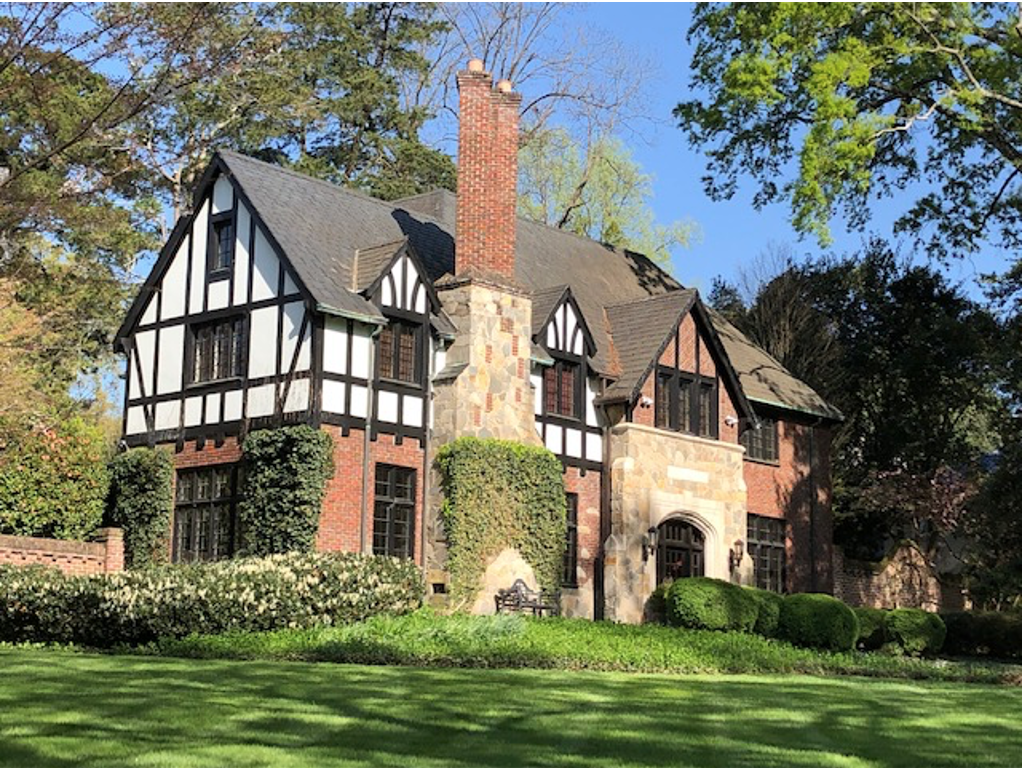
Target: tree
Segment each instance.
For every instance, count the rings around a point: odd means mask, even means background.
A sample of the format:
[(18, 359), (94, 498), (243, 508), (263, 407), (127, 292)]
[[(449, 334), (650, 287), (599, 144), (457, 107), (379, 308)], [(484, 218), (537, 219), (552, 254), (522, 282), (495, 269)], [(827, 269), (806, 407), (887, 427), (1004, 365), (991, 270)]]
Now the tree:
[(536, 136), (521, 149), (519, 156), (519, 211), (526, 217), (618, 247), (625, 247), (640, 252), (661, 263), (668, 263), (674, 247), (687, 245), (697, 231), (693, 222), (677, 222), (667, 225), (657, 224), (650, 206), (652, 177), (644, 173), (620, 140), (607, 136), (589, 147), (587, 152), (563, 130), (554, 129)]
[(696, 45), (691, 64), (694, 97), (679, 104), (674, 113), (694, 146), (707, 150), (706, 191), (715, 200), (731, 198), (746, 173), (756, 182), (755, 206), (785, 200), (791, 205), (794, 228), (829, 243), (829, 224), (839, 209), (853, 226), (863, 226), (869, 215), (868, 199), (898, 196), (910, 183), (922, 181), (929, 185), (896, 225), (898, 230), (912, 233), (931, 255), (949, 256), (976, 250), (983, 240), (1014, 250), (1022, 243), (1022, 29), (1015, 3), (914, 3), (736, 4), (699, 6), (688, 33)]
[[(975, 482), (975, 467), (1000, 444), (1001, 404), (996, 363), (1000, 333), (995, 318), (929, 267), (910, 265), (881, 241), (874, 240), (857, 256), (838, 261), (821, 260), (789, 265), (780, 275), (762, 285), (751, 304), (744, 305), (734, 287), (716, 292), (727, 300), (730, 319), (843, 412), (846, 420), (835, 429), (832, 460), (838, 541), (853, 555), (875, 558), (890, 540), (934, 530), (946, 535), (960, 525)], [(833, 364), (814, 366), (810, 349), (787, 343), (802, 336), (831, 350)], [(770, 333), (772, 315), (786, 332)], [(907, 503), (906, 490), (916, 489), (914, 503)]]

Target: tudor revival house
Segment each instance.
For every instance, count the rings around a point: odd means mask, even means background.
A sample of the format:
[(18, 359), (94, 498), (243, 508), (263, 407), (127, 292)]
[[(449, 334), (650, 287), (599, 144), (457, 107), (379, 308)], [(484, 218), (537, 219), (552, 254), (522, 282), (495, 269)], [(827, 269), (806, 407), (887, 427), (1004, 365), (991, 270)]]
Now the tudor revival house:
[(475, 60), (460, 76), (459, 193), (439, 191), (388, 203), (230, 152), (216, 155), (196, 190), (193, 211), (179, 221), (117, 337), (128, 363), (123, 433), (129, 445), (164, 445), (174, 452), (176, 471), (172, 556), (176, 561), (228, 557), (233, 550), (239, 440), (250, 430), (304, 422), (333, 434), (336, 472), (327, 489), (317, 542), (322, 550), (366, 551), (409, 557), (422, 564), (435, 591), (442, 591), (445, 546), (436, 518), (440, 498), (430, 468), (436, 447), (464, 434), (542, 443), (563, 460), (569, 515), (562, 593), (566, 613), (638, 621), (648, 594), (664, 579), (702, 574), (787, 591), (831, 591), (828, 428), (841, 415), (648, 259), (515, 217), (519, 98), (505, 81), (496, 86)]

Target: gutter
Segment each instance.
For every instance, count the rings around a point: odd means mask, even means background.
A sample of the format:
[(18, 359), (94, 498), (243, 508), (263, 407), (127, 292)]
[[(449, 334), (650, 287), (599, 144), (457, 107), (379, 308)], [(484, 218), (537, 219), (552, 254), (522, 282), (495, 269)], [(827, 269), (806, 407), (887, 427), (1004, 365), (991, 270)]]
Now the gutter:
[(317, 303), (315, 307), (316, 311), (325, 314), (342, 318), (355, 320), (362, 323), (380, 326), (384, 325), (387, 321), (382, 316), (365, 314), (348, 310), (341, 310), (326, 304), (321, 303)]

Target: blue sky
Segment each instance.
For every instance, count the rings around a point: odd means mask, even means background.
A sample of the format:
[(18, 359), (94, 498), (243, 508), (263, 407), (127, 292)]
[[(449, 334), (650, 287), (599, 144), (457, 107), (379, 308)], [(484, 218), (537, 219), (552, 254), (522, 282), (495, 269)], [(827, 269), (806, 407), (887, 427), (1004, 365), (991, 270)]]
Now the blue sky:
[[(677, 3), (591, 3), (577, 16), (619, 38), (623, 44), (659, 63), (659, 77), (650, 90), (649, 109), (659, 122), (648, 133), (648, 142), (630, 142), (636, 160), (655, 177), (653, 206), (659, 221), (666, 222), (688, 217), (698, 222), (702, 231), (702, 241), (676, 253), (673, 272), (682, 282), (707, 292), (715, 275), (734, 277), (770, 243), (792, 245), (797, 253), (821, 254), (814, 239), (799, 240), (788, 220), (788, 208), (780, 203), (757, 212), (751, 205), (753, 185), (741, 186), (732, 201), (713, 202), (704, 194), (700, 180), (706, 169), (703, 157), (690, 148), (684, 135), (671, 118), (671, 109), (688, 94), (689, 68), (692, 50), (686, 39), (692, 5)], [(950, 278), (978, 297), (974, 279), (978, 274), (1005, 269), (1008, 255), (989, 248), (970, 261), (956, 262), (945, 269)], [(908, 207), (911, 197), (875, 203), (870, 230), (889, 237), (893, 221)], [(832, 254), (852, 252), (861, 245), (865, 233), (847, 232), (841, 222), (834, 222)], [(912, 253), (906, 242), (901, 252)]]

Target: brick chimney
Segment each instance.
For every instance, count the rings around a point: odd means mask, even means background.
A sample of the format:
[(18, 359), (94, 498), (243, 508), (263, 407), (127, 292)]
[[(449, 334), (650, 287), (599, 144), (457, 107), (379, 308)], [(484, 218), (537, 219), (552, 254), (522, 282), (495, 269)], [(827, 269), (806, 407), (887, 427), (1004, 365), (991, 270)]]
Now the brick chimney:
[(458, 73), (459, 105), (458, 188), (456, 218), (456, 276), (476, 275), (514, 281), (518, 133), (521, 96), (513, 92), (510, 81), (501, 80), (494, 88), (491, 75), (483, 70), (482, 60), (472, 59), (465, 70)]

